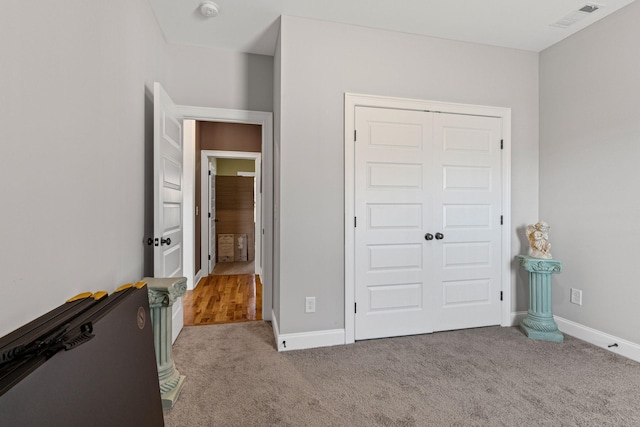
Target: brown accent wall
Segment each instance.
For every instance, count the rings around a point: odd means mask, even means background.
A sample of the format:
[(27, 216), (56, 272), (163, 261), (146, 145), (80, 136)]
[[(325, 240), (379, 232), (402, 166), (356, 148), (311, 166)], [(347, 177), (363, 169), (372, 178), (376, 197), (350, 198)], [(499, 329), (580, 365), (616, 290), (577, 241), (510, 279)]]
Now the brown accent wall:
[[(201, 170), (200, 159), (202, 150), (236, 151), (249, 152), (261, 152), (262, 138), (262, 126), (249, 124), (196, 121), (195, 140), (195, 203), (197, 207), (201, 206), (201, 182), (200, 178)], [(201, 215), (207, 215), (206, 211), (199, 213), (195, 218), (195, 272), (199, 271), (202, 267), (201, 262)], [(252, 227), (249, 248), (249, 254), (253, 260), (255, 250), (254, 239), (254, 229)], [(250, 220), (253, 221), (253, 213)]]
[(216, 227), (216, 234), (247, 234), (248, 260), (253, 260), (255, 255), (254, 232), (255, 232), (254, 213), (254, 177), (225, 176), (216, 176), (216, 216), (218, 220)]
[(261, 152), (262, 134), (261, 125), (214, 122), (198, 122), (200, 133), (201, 150), (208, 150), (235, 151), (252, 152)]

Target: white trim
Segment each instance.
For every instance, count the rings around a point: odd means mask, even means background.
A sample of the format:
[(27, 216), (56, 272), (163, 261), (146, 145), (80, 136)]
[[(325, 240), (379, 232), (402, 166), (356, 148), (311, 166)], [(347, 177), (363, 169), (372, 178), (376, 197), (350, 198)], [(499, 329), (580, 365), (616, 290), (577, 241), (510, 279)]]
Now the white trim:
[[(559, 330), (564, 333), (587, 342), (596, 346), (631, 359), (640, 363), (640, 345), (588, 327), (554, 315), (554, 319), (558, 325)], [(617, 347), (607, 347), (613, 344), (617, 344)]]
[(280, 338), (279, 328), (277, 320), (277, 318), (272, 309), (271, 314), (271, 319), (273, 332), (276, 345), (277, 349), (279, 346), (279, 336)]
[(280, 352), (313, 348), (341, 345), (345, 345), (345, 330), (341, 329), (289, 334), (280, 334), (277, 318), (272, 311), (272, 327), (276, 343), (277, 350)]
[(286, 351), (341, 345), (345, 344), (345, 329), (337, 329), (335, 330), (327, 330), (302, 333), (282, 334), (279, 335), (277, 343), (278, 351)]
[[(191, 290), (195, 289), (197, 282), (195, 279), (195, 253), (193, 249), (195, 245), (195, 215), (194, 208), (195, 180), (187, 179), (183, 179), (183, 274), (187, 279), (187, 289)], [(183, 173), (184, 177), (195, 176), (195, 120), (183, 119)]]
[(511, 148), (511, 108), (462, 104), (361, 94), (345, 93), (345, 111), (344, 132), (345, 206), (344, 228), (345, 238), (345, 343), (355, 343), (355, 315), (354, 311), (355, 295), (355, 240), (353, 224), (355, 213), (354, 149), (355, 115), (355, 106), (361, 106), (410, 110), (435, 111), (459, 114), (488, 116), (501, 118), (504, 146), (502, 156), (502, 182), (503, 200), (502, 211), (503, 216), (502, 237), (502, 286), (503, 298), (501, 312), (501, 326), (511, 326), (511, 302), (513, 278), (511, 268)]
[(279, 352), (331, 346), (341, 345), (345, 344), (345, 329), (337, 329), (335, 330), (331, 330), (286, 334), (279, 334), (277, 341), (277, 348)]
[[(252, 111), (178, 105), (177, 109), (185, 119), (234, 123), (255, 124), (262, 126), (262, 136), (263, 184), (262, 198), (263, 202), (263, 227), (264, 231), (262, 245), (262, 266), (261, 277), (263, 285), (263, 319), (267, 321), (271, 320), (273, 292), (273, 246), (275, 237), (273, 231), (273, 175), (274, 171), (273, 162), (273, 113), (267, 112)], [(203, 268), (199, 273), (202, 277)], [(194, 251), (193, 244), (190, 250)]]
[[(256, 173), (254, 175), (256, 189), (262, 188), (261, 176), (261, 153), (232, 151), (206, 150), (201, 150), (201, 157), (201, 221), (201, 265), (208, 265), (208, 258), (210, 249), (209, 242), (209, 218), (204, 213), (209, 211), (209, 186), (208, 165), (211, 158), (226, 158), (250, 160), (254, 160)], [(256, 203), (255, 208), (256, 219), (254, 233), (255, 239), (254, 243), (255, 249), (255, 273), (262, 276), (262, 247), (263, 249), (262, 240), (262, 215), (260, 214), (263, 210), (262, 203), (262, 195), (260, 191), (256, 191), (255, 198)]]
[(503, 148), (502, 151), (502, 213), (503, 217), (502, 232), (502, 290), (503, 294), (502, 309), (502, 321), (501, 326), (507, 327), (512, 325), (511, 313), (512, 305), (512, 287), (515, 282), (515, 268), (512, 273), (511, 242), (512, 231), (511, 224), (511, 108), (501, 108)]
[(184, 324), (183, 313), (183, 297), (181, 297), (176, 300), (172, 306), (172, 326), (171, 330), (172, 338), (172, 344), (174, 344), (176, 340), (183, 328)]
[(203, 271), (201, 268), (196, 274), (194, 278), (194, 289), (196, 289), (199, 283), (203, 276)]
[(510, 318), (510, 324), (507, 326), (519, 326), (522, 321), (526, 316), (527, 315), (527, 311), (520, 311), (516, 312), (512, 312)]

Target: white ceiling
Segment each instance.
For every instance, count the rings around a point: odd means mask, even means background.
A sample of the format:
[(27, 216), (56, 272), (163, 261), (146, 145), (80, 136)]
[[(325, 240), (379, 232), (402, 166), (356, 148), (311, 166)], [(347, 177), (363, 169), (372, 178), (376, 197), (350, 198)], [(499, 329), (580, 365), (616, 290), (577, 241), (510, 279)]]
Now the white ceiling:
[[(221, 8), (217, 18), (205, 18), (199, 12), (199, 6), (202, 0), (149, 0), (162, 30), (168, 42), (267, 55), (273, 55), (278, 31), (278, 16), (289, 15), (428, 36), (536, 51), (541, 51), (626, 5), (636, 0), (606, 0), (593, 2), (582, 0), (538, 0), (534, 1), (514, 0), (267, 0), (213, 0)], [(581, 8), (586, 4), (597, 4), (603, 7), (568, 28), (558, 28), (550, 25)]]

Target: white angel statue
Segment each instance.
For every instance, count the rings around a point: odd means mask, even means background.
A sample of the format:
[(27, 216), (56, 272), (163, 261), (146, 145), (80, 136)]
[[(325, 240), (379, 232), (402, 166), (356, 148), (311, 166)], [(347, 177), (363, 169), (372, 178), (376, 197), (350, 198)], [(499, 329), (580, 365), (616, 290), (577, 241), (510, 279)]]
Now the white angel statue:
[(548, 231), (550, 230), (550, 226), (545, 221), (540, 221), (534, 225), (528, 225), (526, 229), (526, 234), (530, 244), (530, 248), (529, 255), (534, 258), (547, 259), (553, 259), (550, 251), (551, 244), (548, 241)]

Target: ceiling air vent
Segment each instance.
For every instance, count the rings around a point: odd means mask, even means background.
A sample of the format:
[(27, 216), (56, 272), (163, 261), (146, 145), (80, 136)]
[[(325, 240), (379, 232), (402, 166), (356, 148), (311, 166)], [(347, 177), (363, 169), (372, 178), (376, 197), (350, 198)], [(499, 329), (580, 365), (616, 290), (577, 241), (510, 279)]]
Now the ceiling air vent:
[(566, 28), (587, 17), (594, 12), (600, 9), (603, 6), (591, 3), (590, 3), (585, 5), (581, 8), (573, 12), (556, 22), (550, 25), (552, 26), (562, 28)]

